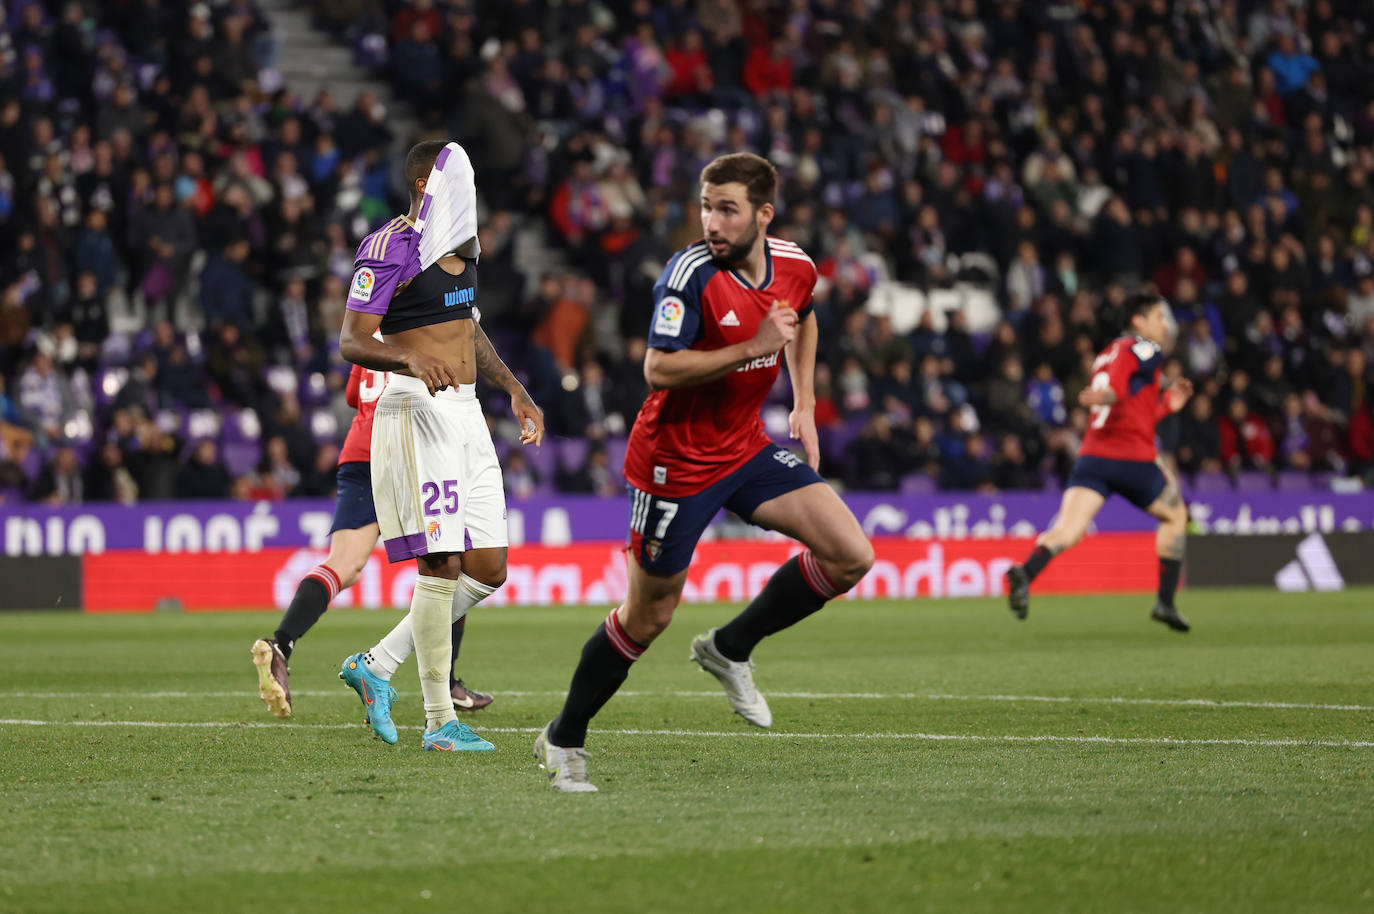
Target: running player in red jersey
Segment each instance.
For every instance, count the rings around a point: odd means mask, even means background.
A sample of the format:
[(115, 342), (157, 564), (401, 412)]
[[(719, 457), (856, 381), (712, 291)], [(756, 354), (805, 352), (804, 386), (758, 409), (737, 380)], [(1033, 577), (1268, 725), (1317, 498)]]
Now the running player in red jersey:
[[(251, 653), (258, 675), (260, 696), (274, 715), (288, 719), (292, 714), (288, 664), (296, 642), (318, 622), (334, 598), (343, 590), (354, 585), (377, 544), (379, 529), (371, 486), (370, 461), (372, 422), (377, 402), (388, 382), (389, 372), (369, 370), (353, 365), (345, 390), (346, 402), (356, 410), (338, 459), (337, 494), (327, 559), (304, 576), (273, 636), (255, 641)], [(450, 690), (456, 710), (480, 710), (492, 704), (493, 696), (468, 688), (461, 678), (454, 678), (450, 664)], [(456, 664), (466, 620), (465, 615), (452, 624), (452, 659)], [(409, 627), (403, 632), (394, 632), (385, 639), (405, 643)]]
[[(764, 234), (774, 214), (777, 174), (768, 160), (745, 152), (719, 157), (702, 170), (700, 209), (705, 238), (674, 255), (654, 288), (655, 308), (644, 369), (651, 391), (640, 411), (629, 441), (625, 471), (632, 502), (628, 539), (628, 597), (586, 641), (562, 711), (536, 739), (535, 754), (556, 790), (595, 792), (586, 772), (584, 744), (589, 721), (624, 682), (633, 663), (669, 624), (680, 599), (695, 544), (722, 506), (755, 525), (799, 539), (808, 550), (784, 563), (737, 618), (694, 639), (690, 658), (719, 679), (736, 712), (756, 726), (769, 727), (772, 713), (753, 684), (751, 653), (759, 641), (798, 622), (855, 585), (873, 564), (873, 550), (853, 514), (816, 472), (819, 461), (812, 386), (818, 333), (810, 302), (817, 277), (814, 264), (797, 245)], [(785, 353), (795, 398), (789, 430), (803, 444), (806, 460), (770, 443), (758, 413), (779, 372), (779, 355)]]
[(1035, 548), (1024, 564), (1011, 567), (1006, 576), (1011, 611), (1022, 620), (1028, 614), (1030, 584), (1054, 556), (1078, 543), (1109, 496), (1119, 494), (1160, 521), (1156, 539), (1159, 562), (1158, 598), (1150, 617), (1184, 633), (1191, 627), (1173, 604), (1184, 557), (1187, 515), (1176, 478), (1157, 461), (1154, 427), (1163, 416), (1181, 411), (1193, 393), (1192, 383), (1183, 377), (1166, 386), (1161, 384), (1162, 347), (1173, 335), (1167, 304), (1158, 295), (1138, 294), (1127, 301), (1128, 334), (1114, 341), (1095, 359), (1090, 386), (1080, 393), (1079, 404), (1091, 408), (1091, 418), (1063, 495), (1060, 510), (1052, 527), (1037, 539)]

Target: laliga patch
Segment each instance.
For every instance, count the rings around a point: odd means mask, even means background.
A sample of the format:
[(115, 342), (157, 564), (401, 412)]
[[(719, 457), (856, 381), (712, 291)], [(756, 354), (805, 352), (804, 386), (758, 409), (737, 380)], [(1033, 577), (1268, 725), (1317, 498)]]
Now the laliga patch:
[(1140, 361), (1144, 362), (1149, 360), (1159, 353), (1159, 347), (1154, 343), (1148, 340), (1140, 339), (1132, 345), (1132, 351)]
[(658, 306), (654, 326), (654, 333), (663, 336), (679, 337), (682, 329), (685, 311), (685, 305), (681, 300), (672, 296), (663, 298)]
[(351, 297), (362, 302), (369, 301), (375, 282), (375, 275), (372, 269), (367, 267), (360, 267), (353, 276)]

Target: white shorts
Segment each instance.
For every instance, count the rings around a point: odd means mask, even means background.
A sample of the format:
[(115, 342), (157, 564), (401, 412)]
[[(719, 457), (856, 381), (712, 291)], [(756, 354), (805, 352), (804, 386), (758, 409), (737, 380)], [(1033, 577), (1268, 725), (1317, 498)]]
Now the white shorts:
[(455, 553), (474, 548), (507, 547), (506, 510), (502, 476), (495, 449), (472, 384), (446, 390), (431, 397), (422, 381), (393, 373), (375, 409), (371, 443), (371, 476), (378, 523), (390, 563), (428, 554)]

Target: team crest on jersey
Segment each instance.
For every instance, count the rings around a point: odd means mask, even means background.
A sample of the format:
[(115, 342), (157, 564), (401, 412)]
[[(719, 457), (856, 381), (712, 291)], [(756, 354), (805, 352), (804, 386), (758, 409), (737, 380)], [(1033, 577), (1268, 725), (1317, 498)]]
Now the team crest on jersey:
[(790, 301), (786, 299), (774, 299), (773, 304), (773, 308), (790, 308)]
[(352, 297), (363, 302), (369, 301), (375, 282), (375, 275), (372, 269), (367, 267), (361, 267), (355, 272), (352, 282)]
[(685, 306), (679, 298), (668, 296), (661, 300), (658, 307), (654, 327), (654, 332), (659, 335), (677, 337), (681, 332), (685, 311)]
[(432, 520), (428, 522), (426, 531), (428, 536), (431, 541), (437, 544), (442, 536), (441, 523), (437, 520)]

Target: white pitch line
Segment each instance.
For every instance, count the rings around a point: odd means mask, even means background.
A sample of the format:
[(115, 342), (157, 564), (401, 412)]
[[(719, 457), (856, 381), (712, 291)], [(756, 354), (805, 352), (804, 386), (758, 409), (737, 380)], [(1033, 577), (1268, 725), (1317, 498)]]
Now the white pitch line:
[[(600, 734), (632, 736), (706, 737), (710, 738), (739, 737), (765, 739), (820, 739), (884, 741), (1051, 743), (1118, 745), (1291, 747), (1300, 748), (1374, 748), (1374, 741), (1279, 739), (1075, 736), (1044, 734), (1014, 735), (910, 733), (888, 732), (864, 733), (789, 733), (738, 731), (704, 731), (630, 728), (594, 731)], [(264, 729), (363, 729), (357, 724), (306, 724), (233, 721), (207, 722), (133, 721), (100, 720), (86, 721), (59, 721), (24, 719), (0, 719), (0, 726), (70, 726), (228, 729), (241, 728)], [(542, 732), (543, 727), (482, 727), (482, 733), (531, 734)]]
[[(1011, 695), (997, 694), (969, 695), (901, 692), (895, 693), (859, 692), (767, 691), (767, 698), (827, 700), (908, 700), (1027, 703), (1095, 704), (1214, 708), (1275, 709), (1367, 712), (1374, 711), (1374, 705), (1228, 700), (1197, 698), (1175, 699), (1122, 697)], [(43, 692), (0, 692), (0, 698), (21, 699), (61, 699), (84, 698), (121, 699), (148, 698), (257, 698), (253, 691)], [(693, 691), (689, 690), (653, 691), (621, 690), (617, 695), (629, 697), (714, 698), (722, 696), (720, 691)], [(300, 697), (357, 698), (352, 691), (343, 688), (328, 690), (295, 690), (293, 694)], [(501, 690), (497, 696), (524, 697), (563, 697), (564, 691), (539, 691)]]

